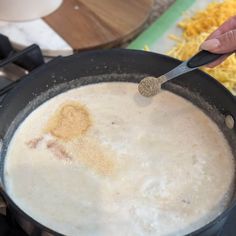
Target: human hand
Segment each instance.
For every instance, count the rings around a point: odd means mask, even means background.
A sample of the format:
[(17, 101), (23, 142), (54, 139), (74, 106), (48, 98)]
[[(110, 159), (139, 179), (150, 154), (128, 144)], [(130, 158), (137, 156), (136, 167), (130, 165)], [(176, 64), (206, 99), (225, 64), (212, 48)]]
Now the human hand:
[(225, 54), (217, 60), (207, 65), (209, 67), (214, 67), (218, 65), (223, 62), (226, 58), (236, 51), (236, 15), (228, 20), (224, 23), (205, 40), (200, 47), (202, 50), (206, 50), (214, 53)]

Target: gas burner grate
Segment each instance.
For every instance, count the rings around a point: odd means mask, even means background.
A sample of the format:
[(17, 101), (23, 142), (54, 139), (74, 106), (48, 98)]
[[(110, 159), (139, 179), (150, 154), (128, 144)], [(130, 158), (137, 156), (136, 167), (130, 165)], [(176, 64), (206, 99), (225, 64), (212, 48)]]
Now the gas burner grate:
[(38, 67), (44, 63), (44, 59), (41, 51), (38, 45), (34, 44), (28, 47), (21, 51), (14, 50), (8, 38), (0, 33), (0, 96), (2, 96), (6, 93), (12, 88), (13, 88), (15, 84), (19, 82), (24, 75)]

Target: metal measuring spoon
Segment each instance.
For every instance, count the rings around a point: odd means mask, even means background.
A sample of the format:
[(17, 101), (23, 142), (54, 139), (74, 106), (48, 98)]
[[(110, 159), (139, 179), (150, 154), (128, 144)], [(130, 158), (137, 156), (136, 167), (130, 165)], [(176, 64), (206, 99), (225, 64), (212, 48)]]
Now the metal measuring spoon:
[(157, 78), (155, 77), (146, 77), (140, 81), (138, 88), (140, 94), (146, 97), (150, 97), (155, 95), (159, 93), (161, 89), (162, 84), (163, 84), (168, 81), (177, 77), (178, 76), (186, 73), (196, 69), (204, 65), (206, 65), (216, 60), (225, 54), (218, 54), (212, 53), (208, 51), (202, 50), (195, 55), (187, 61), (182, 62), (181, 64), (165, 74)]

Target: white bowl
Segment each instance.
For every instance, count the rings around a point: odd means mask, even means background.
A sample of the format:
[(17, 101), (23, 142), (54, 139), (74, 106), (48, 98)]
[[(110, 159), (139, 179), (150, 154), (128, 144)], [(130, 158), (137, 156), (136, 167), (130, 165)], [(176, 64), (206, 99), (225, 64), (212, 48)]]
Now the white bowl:
[(63, 0), (0, 0), (0, 20), (9, 21), (22, 21), (33, 20), (48, 15), (54, 11), (61, 5), (62, 1)]

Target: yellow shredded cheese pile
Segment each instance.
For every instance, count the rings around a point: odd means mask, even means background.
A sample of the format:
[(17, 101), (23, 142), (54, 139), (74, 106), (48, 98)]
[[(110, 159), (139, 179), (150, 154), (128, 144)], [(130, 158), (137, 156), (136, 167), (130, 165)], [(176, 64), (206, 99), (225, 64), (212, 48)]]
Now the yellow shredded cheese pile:
[[(168, 52), (168, 55), (177, 58), (181, 60), (186, 60), (198, 52), (200, 46), (202, 42), (206, 39), (209, 34), (215, 30), (224, 22), (229, 18), (236, 15), (236, 0), (226, 0), (219, 2), (213, 2), (208, 5), (204, 10), (197, 12), (191, 17), (186, 18), (177, 25), (182, 28), (183, 32), (182, 36), (179, 38), (173, 35), (169, 37), (176, 41), (176, 45)], [(231, 90), (231, 91), (236, 90), (236, 60), (235, 55), (231, 55), (230, 57), (221, 64), (214, 68), (203, 68), (204, 71), (212, 76), (223, 84), (227, 88)]]

